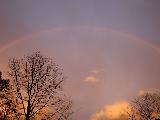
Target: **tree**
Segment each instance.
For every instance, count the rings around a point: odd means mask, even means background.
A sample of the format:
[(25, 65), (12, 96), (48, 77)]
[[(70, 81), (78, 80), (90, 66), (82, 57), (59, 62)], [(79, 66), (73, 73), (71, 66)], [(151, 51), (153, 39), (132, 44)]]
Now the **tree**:
[(10, 87), (9, 80), (5, 79), (2, 79), (2, 74), (0, 71), (0, 120), (9, 120), (10, 118), (14, 119), (14, 114), (16, 114), (16, 107), (15, 102), (11, 99), (13, 98), (12, 93), (10, 89)]
[[(137, 115), (136, 112), (136, 111), (132, 104), (130, 104), (127, 109), (124, 110), (122, 115), (123, 117), (123, 119), (121, 117), (120, 120), (138, 120), (139, 120)], [(126, 119), (124, 119), (124, 118), (125, 118)]]
[(137, 116), (142, 119), (148, 120), (152, 120), (160, 114), (160, 93), (158, 92), (145, 92), (145, 93), (141, 95), (134, 100), (132, 106), (133, 104), (134, 108), (136, 111)]
[(71, 112), (72, 103), (64, 94), (62, 90), (63, 83), (65, 79), (59, 66), (49, 58), (45, 57), (39, 52), (35, 52), (30, 55), (25, 56), (21, 59), (15, 58), (10, 59), (9, 62), (9, 76), (11, 80), (13, 94), (16, 96), (15, 99), (17, 105), (18, 111), (16, 115), (18, 115), (17, 119), (23, 119), (27, 120), (36, 119), (41, 119), (45, 120), (49, 119), (60, 120), (68, 120), (70, 116)]
[(130, 103), (130, 108), (127, 110), (126, 111), (127, 114), (126, 115), (127, 119), (132, 120), (148, 120), (159, 119), (160, 111), (160, 94), (157, 90), (156, 92), (144, 92), (144, 93), (140, 95), (136, 98)]

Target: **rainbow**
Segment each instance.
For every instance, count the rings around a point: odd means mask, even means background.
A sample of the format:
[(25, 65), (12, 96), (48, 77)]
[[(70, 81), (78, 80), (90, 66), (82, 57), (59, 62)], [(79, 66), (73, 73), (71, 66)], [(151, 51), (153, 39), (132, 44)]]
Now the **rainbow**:
[(78, 27), (61, 27), (53, 28), (45, 30), (38, 32), (36, 32), (27, 36), (19, 38), (16, 39), (0, 48), (0, 53), (2, 53), (7, 50), (7, 49), (24, 41), (44, 34), (51, 33), (61, 32), (74, 29), (79, 30), (77, 29), (90, 31), (97, 32), (101, 32), (106, 33), (104, 32), (109, 32), (120, 35), (121, 36), (128, 38), (130, 39), (126, 39), (133, 42), (135, 42), (136, 44), (140, 44), (154, 50), (160, 54), (160, 48), (158, 48), (158, 47), (143, 39), (133, 35), (129, 33), (118, 31), (111, 28), (99, 27), (82, 26)]

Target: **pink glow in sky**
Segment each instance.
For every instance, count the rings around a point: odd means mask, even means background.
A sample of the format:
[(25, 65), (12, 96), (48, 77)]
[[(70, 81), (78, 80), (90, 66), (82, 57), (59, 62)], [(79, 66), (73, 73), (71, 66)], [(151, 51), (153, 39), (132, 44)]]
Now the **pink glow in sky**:
[(121, 0), (121, 2), (114, 0), (100, 0), (96, 1), (92, 0), (56, 0), (52, 1), (48, 0), (29, 0), (25, 1), (17, 0), (9, 1), (1, 0), (0, 5), (0, 67), (3, 72), (7, 69), (7, 62), (9, 58), (15, 56), (19, 57), (37, 50), (43, 52), (41, 53), (52, 58), (64, 69), (64, 73), (68, 78), (65, 84), (65, 89), (69, 96), (71, 96), (74, 102), (74, 107), (75, 113), (73, 116), (75, 120), (89, 120), (94, 115), (105, 108), (105, 106), (109, 106), (120, 101), (127, 101), (136, 96), (139, 91), (154, 89), (159, 89), (160, 79), (160, 37), (159, 33), (160, 29), (159, 23), (160, 19), (160, 14), (159, 1), (135, 0), (133, 1)]

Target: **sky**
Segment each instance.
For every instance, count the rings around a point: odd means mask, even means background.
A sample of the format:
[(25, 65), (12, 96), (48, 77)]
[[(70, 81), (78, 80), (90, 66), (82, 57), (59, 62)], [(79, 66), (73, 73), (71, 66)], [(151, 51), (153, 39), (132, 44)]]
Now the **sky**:
[(97, 120), (97, 114), (102, 113), (107, 113), (102, 111), (108, 111), (108, 109), (117, 109), (124, 104), (127, 105), (126, 101), (133, 99), (140, 91), (150, 90), (159, 88), (160, 80), (160, 37), (159, 33), (160, 29), (160, 1), (146, 0), (44, 0), (14, 0), (10, 1), (4, 0), (0, 0), (0, 69), (5, 72), (7, 69), (8, 58), (15, 56), (19, 57), (34, 51), (40, 51), (46, 56), (53, 58), (63, 69), (64, 74), (68, 77), (64, 86), (67, 93), (73, 99), (75, 112), (73, 116), (74, 120)]

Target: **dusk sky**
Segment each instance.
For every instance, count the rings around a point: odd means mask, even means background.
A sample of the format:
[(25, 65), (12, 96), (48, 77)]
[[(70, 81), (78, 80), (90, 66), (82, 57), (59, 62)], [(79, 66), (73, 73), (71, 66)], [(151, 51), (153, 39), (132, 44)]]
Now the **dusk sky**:
[(5, 72), (7, 69), (8, 58), (15, 56), (19, 57), (34, 51), (41, 51), (41, 53), (54, 59), (63, 69), (63, 73), (68, 77), (64, 85), (66, 93), (71, 97), (74, 103), (74, 111), (73, 120), (99, 120), (96, 118), (99, 113), (122, 103), (122, 105), (136, 96), (140, 92), (148, 90), (158, 89), (160, 82), (160, 6), (160, 0), (9, 0), (0, 0), (0, 69)]

